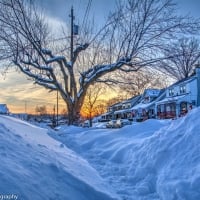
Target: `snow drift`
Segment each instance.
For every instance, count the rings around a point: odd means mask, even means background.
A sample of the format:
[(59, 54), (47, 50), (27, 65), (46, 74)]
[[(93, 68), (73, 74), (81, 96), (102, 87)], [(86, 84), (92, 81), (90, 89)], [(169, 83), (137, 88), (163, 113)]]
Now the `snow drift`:
[(71, 150), (67, 148), (61, 143), (48, 136), (46, 129), (39, 128), (29, 124), (13, 118), (5, 116), (0, 116), (0, 153), (1, 157), (0, 174), (0, 194), (3, 195), (14, 195), (13, 198), (31, 200), (41, 200), (46, 199), (51, 200), (68, 200), (88, 200), (117, 199), (116, 195), (112, 193), (108, 186), (103, 182), (102, 178), (98, 175), (97, 171), (92, 168), (87, 161), (83, 159)]
[[(97, 200), (115, 199), (138, 200), (200, 200), (200, 117), (199, 119), (200, 108), (192, 110), (186, 117), (175, 120), (150, 120), (140, 123), (134, 123), (130, 126), (126, 126), (120, 129), (109, 129), (101, 128), (97, 125), (98, 128), (87, 128), (61, 126), (56, 132), (48, 132), (51, 137), (47, 135), (47, 130), (33, 126), (27, 123), (12, 118), (0, 116), (0, 153), (1, 157), (0, 174), (0, 194), (13, 194), (18, 195), (19, 199), (36, 199)], [(52, 138), (56, 138), (59, 142)]]
[(53, 136), (67, 144), (89, 161), (92, 165), (100, 174), (116, 191), (122, 199), (136, 200), (196, 200), (200, 199), (200, 127), (199, 129), (200, 120), (199, 116), (200, 108), (193, 110), (185, 117), (175, 120), (168, 120), (164, 121), (154, 120), (150, 120), (140, 123), (134, 123), (133, 125), (124, 127), (121, 129), (79, 129), (79, 132), (74, 128), (66, 128), (60, 136)]

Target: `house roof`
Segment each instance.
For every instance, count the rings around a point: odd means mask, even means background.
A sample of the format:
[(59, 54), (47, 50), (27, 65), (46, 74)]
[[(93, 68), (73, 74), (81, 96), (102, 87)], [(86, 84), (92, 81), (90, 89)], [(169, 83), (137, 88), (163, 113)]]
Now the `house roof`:
[(159, 96), (161, 90), (159, 89), (146, 89), (144, 92), (144, 96), (148, 96), (155, 97)]
[(145, 109), (149, 108), (151, 106), (156, 102), (154, 100), (153, 102), (147, 103), (140, 103), (131, 108), (131, 110)]
[(107, 112), (101, 115), (99, 116), (104, 116), (111, 115), (113, 113), (111, 112)]
[(138, 96), (134, 96), (129, 99), (125, 100), (121, 102), (116, 103), (110, 106), (110, 107), (114, 107), (124, 105), (122, 104), (130, 103), (134, 104), (138, 102), (137, 101), (141, 98), (141, 95), (136, 95)]
[(152, 101), (148, 103), (144, 103), (140, 102), (140, 103), (132, 107), (131, 110), (146, 109), (147, 109), (153, 105), (159, 100), (165, 97), (165, 93), (166, 89), (163, 89), (159, 90), (159, 96), (155, 97), (157, 98)]
[(181, 95), (172, 97), (167, 97), (160, 101), (156, 102), (156, 105), (165, 104), (165, 103), (178, 102), (186, 101), (190, 102), (190, 98), (189, 94), (183, 94), (185, 95)]
[(194, 75), (189, 77), (188, 77), (178, 81), (173, 84), (169, 86), (169, 88), (173, 87), (177, 85), (184, 84), (188, 83), (196, 79), (197, 78), (196, 75)]
[(115, 114), (123, 113), (130, 112), (131, 112), (131, 108), (127, 108), (129, 109), (118, 110), (113, 113)]

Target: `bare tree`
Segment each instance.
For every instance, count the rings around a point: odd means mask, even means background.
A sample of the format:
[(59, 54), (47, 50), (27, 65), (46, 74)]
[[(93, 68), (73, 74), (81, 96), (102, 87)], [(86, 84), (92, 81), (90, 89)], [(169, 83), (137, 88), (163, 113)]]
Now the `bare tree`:
[(199, 42), (197, 39), (191, 38), (183, 38), (179, 40), (171, 44), (170, 44), (163, 50), (165, 55), (168, 59), (160, 61), (159, 68), (172, 77), (177, 80), (181, 80), (181, 79), (189, 77), (194, 71), (195, 63), (196, 65), (200, 58), (200, 47)]
[(90, 122), (90, 126), (92, 126), (92, 118), (96, 115), (99, 110), (99, 106), (101, 101), (102, 96), (105, 92), (105, 88), (100, 84), (95, 84), (97, 85), (91, 86), (89, 87), (86, 94), (85, 98), (84, 103), (81, 110), (84, 115), (86, 115)]
[[(155, 62), (161, 59), (159, 55), (160, 49), (166, 41), (180, 31), (194, 31), (199, 28), (199, 23), (191, 19), (187, 20), (182, 17), (178, 17), (174, 9), (174, 5), (171, 0), (128, 0), (123, 4), (119, 3), (116, 12), (110, 15), (108, 20), (103, 28), (95, 32), (89, 32), (79, 36), (78, 43), (72, 52), (67, 51), (60, 51), (58, 56), (49, 43), (49, 30), (44, 18), (37, 11), (31, 1), (23, 0), (0, 0), (0, 42), (1, 46), (0, 51), (1, 59), (10, 60), (25, 74), (33, 79), (35, 83), (44, 87), (50, 90), (58, 90), (63, 99), (66, 103), (69, 116), (69, 124), (72, 124), (80, 111), (82, 105), (88, 88), (97, 81), (109, 82), (113, 80), (110, 77), (104, 75), (119, 70), (127, 72), (135, 71), (142, 67)], [(84, 64), (87, 60), (87, 66)], [(84, 66), (79, 69), (80, 65)]]
[(124, 92), (129, 95), (129, 97), (135, 96), (143, 93), (145, 89), (150, 88), (164, 88), (168, 85), (167, 82), (167, 77), (165, 76), (160, 72), (154, 69), (148, 68), (142, 68), (136, 72), (126, 73), (120, 73), (120, 77), (117, 79), (121, 80), (121, 84), (119, 84), (120, 90), (120, 91)]
[(125, 100), (126, 100), (128, 99), (124, 96), (126, 95), (120, 95), (122, 94), (119, 95), (116, 97), (111, 98), (106, 101), (106, 107), (108, 108), (117, 103), (121, 102)]
[(46, 115), (47, 114), (47, 110), (45, 105), (41, 105), (43, 106), (36, 106), (35, 111), (37, 113), (42, 116)]

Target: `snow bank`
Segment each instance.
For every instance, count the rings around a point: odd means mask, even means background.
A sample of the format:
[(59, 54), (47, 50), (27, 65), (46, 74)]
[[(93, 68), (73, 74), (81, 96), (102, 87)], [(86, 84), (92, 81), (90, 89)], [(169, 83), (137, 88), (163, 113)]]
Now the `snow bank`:
[(83, 159), (74, 152), (66, 147), (66, 146), (47, 135), (47, 130), (40, 128), (10, 117), (4, 116), (0, 116), (0, 153), (1, 157), (0, 174), (0, 195), (15, 195), (18, 199), (35, 200), (52, 199), (62, 200), (66, 199), (79, 200), (87, 200), (118, 199), (116, 195), (112, 192), (95, 170), (91, 167), (87, 161)]
[(116, 191), (123, 199), (132, 200), (136, 199), (141, 200), (196, 200), (200, 199), (200, 127), (199, 129), (200, 120), (199, 116), (200, 108), (192, 110), (186, 117), (175, 120), (168, 120), (164, 121), (154, 120), (150, 120), (140, 123), (134, 123), (133, 125), (124, 127), (120, 129), (86, 129), (88, 130), (81, 129), (75, 134), (67, 134), (57, 138), (63, 142), (70, 141), (71, 148), (78, 152), (90, 162), (97, 170), (100, 174)]

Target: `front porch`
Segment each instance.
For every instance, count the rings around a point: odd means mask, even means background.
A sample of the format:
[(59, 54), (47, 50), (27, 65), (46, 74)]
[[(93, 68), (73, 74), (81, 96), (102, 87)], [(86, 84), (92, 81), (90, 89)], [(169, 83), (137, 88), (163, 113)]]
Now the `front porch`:
[(174, 119), (185, 115), (189, 112), (188, 111), (192, 109), (192, 105), (191, 102), (183, 101), (175, 101), (173, 102), (169, 102), (157, 103), (156, 109), (157, 111), (157, 118), (160, 119)]

